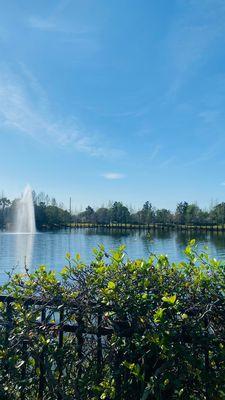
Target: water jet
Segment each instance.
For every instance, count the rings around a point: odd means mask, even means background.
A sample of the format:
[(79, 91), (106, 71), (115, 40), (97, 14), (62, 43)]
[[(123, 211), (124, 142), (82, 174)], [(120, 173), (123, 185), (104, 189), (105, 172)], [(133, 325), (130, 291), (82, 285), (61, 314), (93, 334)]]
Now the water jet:
[(34, 209), (33, 196), (31, 188), (28, 184), (25, 189), (21, 198), (16, 201), (15, 211), (14, 224), (14, 232), (17, 233), (25, 233), (34, 234), (36, 233), (35, 214)]

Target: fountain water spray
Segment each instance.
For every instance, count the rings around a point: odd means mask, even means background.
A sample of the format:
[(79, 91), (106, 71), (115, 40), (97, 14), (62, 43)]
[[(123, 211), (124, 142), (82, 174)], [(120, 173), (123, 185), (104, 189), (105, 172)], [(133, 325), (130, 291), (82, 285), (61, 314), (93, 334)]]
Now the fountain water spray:
[(36, 232), (35, 216), (34, 209), (33, 197), (31, 188), (28, 184), (25, 189), (21, 199), (17, 200), (15, 212), (14, 229), (15, 233), (28, 233), (35, 234)]

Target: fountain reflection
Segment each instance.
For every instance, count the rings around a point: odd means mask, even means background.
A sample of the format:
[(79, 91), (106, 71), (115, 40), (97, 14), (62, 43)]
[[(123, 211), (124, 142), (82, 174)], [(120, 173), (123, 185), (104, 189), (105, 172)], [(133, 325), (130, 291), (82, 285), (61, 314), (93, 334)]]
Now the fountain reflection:
[(24, 272), (26, 268), (27, 269), (31, 270), (30, 269), (32, 265), (33, 250), (34, 240), (34, 234), (25, 234), (19, 233), (21, 234), (16, 234), (15, 247), (15, 253), (17, 269), (19, 269), (18, 273), (19, 272)]

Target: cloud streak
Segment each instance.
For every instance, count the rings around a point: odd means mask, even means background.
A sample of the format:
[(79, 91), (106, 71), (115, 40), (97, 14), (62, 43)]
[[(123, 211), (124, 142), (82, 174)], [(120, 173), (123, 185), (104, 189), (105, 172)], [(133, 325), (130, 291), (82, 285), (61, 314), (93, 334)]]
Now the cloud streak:
[(105, 173), (102, 175), (105, 179), (110, 180), (117, 180), (124, 179), (125, 177), (125, 175), (121, 173), (111, 172), (107, 172), (109, 173)]
[(167, 59), (166, 64), (172, 77), (172, 82), (166, 96), (167, 101), (171, 100), (171, 96), (176, 96), (185, 83), (194, 75), (199, 68), (207, 62), (208, 58), (214, 49), (214, 45), (219, 38), (223, 38), (225, 31), (224, 21), (225, 13), (225, 2), (218, 0), (206, 0), (202, 3), (197, 0), (190, 0), (187, 2), (182, 2), (183, 11), (180, 17), (174, 21), (166, 41), (166, 49)]
[[(60, 21), (60, 17), (63, 12), (71, 2), (70, 0), (63, 0), (65, 1), (60, 1), (53, 9), (51, 14), (47, 17), (42, 17), (34, 15), (29, 17), (28, 20), (28, 24), (31, 28), (36, 29), (43, 31), (55, 32), (62, 33), (75, 33), (74, 28), (69, 28), (68, 23), (66, 24)], [(80, 33), (81, 34), (85, 32), (86, 31), (82, 30), (78, 32), (76, 30), (76, 33)]]
[(83, 28), (79, 29), (75, 29), (61, 22), (56, 21), (55, 19), (49, 18), (43, 18), (36, 16), (32, 16), (28, 19), (28, 23), (29, 27), (42, 31), (58, 33), (67, 34), (72, 34), (77, 36), (77, 38), (81, 38), (88, 34), (90, 34), (90, 30), (88, 29)]
[[(52, 12), (47, 15), (31, 15), (26, 19), (25, 24), (33, 31), (37, 31), (37, 34), (42, 33), (50, 40), (56, 40), (56, 36), (60, 43), (76, 46), (76, 53), (78, 49), (82, 56), (90, 57), (101, 49), (101, 43), (99, 35), (99, 26), (94, 26), (92, 20), (80, 19), (78, 14), (71, 18), (65, 17), (65, 10), (70, 4), (72, 0), (64, 0), (66, 1), (61, 1), (53, 7)], [(69, 13), (68, 9), (66, 14)]]
[(153, 149), (152, 153), (150, 153), (149, 157), (149, 161), (152, 161), (156, 159), (159, 154), (160, 150), (161, 150), (161, 146), (160, 145), (156, 145)]
[(172, 156), (166, 159), (162, 162), (161, 163), (159, 166), (161, 168), (165, 168), (172, 164), (173, 162), (174, 160), (175, 162), (175, 158), (176, 157)]
[(47, 95), (44, 90), (38, 82), (24, 66), (21, 77), (8, 71), (0, 71), (0, 127), (10, 130), (18, 134), (24, 134), (44, 143), (48, 142), (52, 144), (54, 143), (59, 147), (63, 149), (73, 149), (91, 156), (104, 157), (119, 157), (124, 155), (124, 151), (102, 144), (107, 141), (94, 134), (90, 134), (86, 133), (84, 128), (73, 118), (69, 120), (59, 120), (55, 115), (50, 112), (51, 109)]

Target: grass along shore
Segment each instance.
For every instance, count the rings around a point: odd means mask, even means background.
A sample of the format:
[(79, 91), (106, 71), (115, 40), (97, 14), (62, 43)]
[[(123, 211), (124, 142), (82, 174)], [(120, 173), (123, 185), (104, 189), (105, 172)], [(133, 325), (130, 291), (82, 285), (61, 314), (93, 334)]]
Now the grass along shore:
[(217, 232), (215, 231), (225, 232), (225, 224), (211, 225), (196, 225), (168, 223), (166, 224), (159, 223), (145, 224), (119, 223), (99, 224), (101, 223), (76, 222), (78, 223), (65, 224), (66, 227), (75, 228), (95, 228), (118, 229), (124, 229), (157, 230), (161, 230), (196, 231), (212, 231)]

